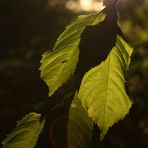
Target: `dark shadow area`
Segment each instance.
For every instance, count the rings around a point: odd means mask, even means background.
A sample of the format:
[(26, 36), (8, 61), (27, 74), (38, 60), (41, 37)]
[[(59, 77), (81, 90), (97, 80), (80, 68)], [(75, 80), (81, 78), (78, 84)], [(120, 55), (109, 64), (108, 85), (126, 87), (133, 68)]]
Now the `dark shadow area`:
[[(70, 21), (74, 15), (70, 12), (60, 7), (53, 8), (48, 5), (48, 0), (35, 0), (31, 1), (21, 0), (22, 1), (16, 0), (13, 1), (9, 0), (0, 0), (0, 21), (1, 19), (0, 28), (0, 142), (4, 139), (8, 133), (10, 133), (15, 126), (17, 121), (21, 119), (27, 113), (35, 111), (39, 113), (46, 111), (42, 108), (45, 104), (49, 105), (50, 103), (48, 95), (48, 88), (45, 84), (40, 78), (40, 73), (38, 69), (40, 64), (41, 55), (47, 50), (51, 50), (59, 34), (63, 31), (65, 27)], [(48, 115), (51, 120), (56, 119), (56, 112), (52, 113)], [(47, 141), (41, 143), (51, 143), (48, 135)], [(55, 118), (51, 117), (55, 114)], [(62, 112), (64, 113), (64, 109)], [(49, 108), (50, 111), (50, 105)]]

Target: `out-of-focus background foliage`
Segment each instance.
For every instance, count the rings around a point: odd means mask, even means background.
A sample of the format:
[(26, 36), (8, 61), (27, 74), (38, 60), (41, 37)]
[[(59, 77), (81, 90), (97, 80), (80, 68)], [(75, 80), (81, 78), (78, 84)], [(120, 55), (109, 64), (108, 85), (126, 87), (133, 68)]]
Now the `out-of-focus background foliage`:
[[(101, 10), (103, 7), (99, 0), (12, 0), (1, 0), (0, 3), (0, 140), (4, 139), (6, 135), (10, 132), (15, 125), (17, 120), (18, 120), (25, 114), (31, 111), (38, 111), (43, 102), (48, 100), (48, 89), (44, 83), (40, 79), (40, 74), (38, 70), (42, 53), (52, 48), (58, 36), (69, 22), (79, 14), (89, 13), (91, 11)], [(119, 23), (125, 35), (134, 47), (134, 53), (132, 59), (132, 64), (127, 76), (127, 85), (129, 94), (134, 101), (134, 105), (126, 119), (112, 127), (102, 143), (99, 141), (99, 137), (94, 137), (95, 140), (92, 141), (92, 147), (111, 148), (148, 148), (148, 0), (119, 0), (118, 6), (119, 14)], [(50, 137), (48, 137), (40, 143), (48, 143), (43, 147), (53, 147)], [(105, 0), (107, 4), (112, 0)]]

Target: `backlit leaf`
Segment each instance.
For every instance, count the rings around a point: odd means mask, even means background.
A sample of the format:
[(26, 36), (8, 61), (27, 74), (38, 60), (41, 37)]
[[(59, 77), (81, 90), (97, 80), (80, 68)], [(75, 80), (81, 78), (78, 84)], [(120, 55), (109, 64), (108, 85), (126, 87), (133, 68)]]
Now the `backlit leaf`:
[(78, 61), (79, 55), (79, 49), (80, 37), (86, 26), (94, 25), (98, 24), (104, 20), (105, 16), (106, 15), (102, 12), (100, 13), (96, 13), (89, 15), (79, 16), (73, 23), (66, 27), (66, 30), (61, 34), (56, 43), (52, 51), (50, 53), (49, 51), (43, 54), (43, 56), (41, 60), (41, 68), (40, 66), (41, 74), (41, 78), (45, 81), (49, 88), (49, 96), (52, 96), (56, 90), (64, 84), (74, 72)]
[(78, 95), (79, 99), (81, 100), (82, 104), (87, 110), (89, 115), (99, 127), (101, 131), (100, 138), (103, 139), (109, 128), (110, 127), (116, 122), (117, 122), (121, 119), (123, 119), (128, 112), (131, 107), (132, 103), (127, 94), (125, 88), (125, 75), (130, 63), (130, 59), (132, 51), (132, 48), (119, 36), (117, 36), (116, 46), (112, 49), (108, 56), (106, 60), (101, 63), (100, 65), (93, 68), (88, 72), (85, 75), (82, 81)]
[(27, 115), (18, 122), (16, 127), (14, 129), (10, 135), (8, 135), (6, 139), (2, 142), (3, 146), (3, 148), (34, 148), (40, 134), (44, 126), (45, 120), (41, 120), (41, 115), (36, 113), (30, 113)]

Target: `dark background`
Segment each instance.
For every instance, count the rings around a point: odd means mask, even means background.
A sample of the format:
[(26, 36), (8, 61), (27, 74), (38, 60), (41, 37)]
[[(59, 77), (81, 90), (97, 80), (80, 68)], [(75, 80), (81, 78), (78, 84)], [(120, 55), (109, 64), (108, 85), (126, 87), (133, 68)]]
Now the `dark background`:
[[(67, 24), (80, 13), (81, 14), (85, 12), (75, 13), (65, 7), (66, 0), (56, 1), (58, 0), (1, 0), (0, 3), (0, 141), (2, 141), (9, 132), (13, 129), (16, 124), (16, 121), (22, 119), (20, 118), (31, 111), (35, 111), (39, 112), (41, 105), (49, 99), (48, 96), (48, 89), (44, 82), (40, 78), (40, 74), (39, 70), (41, 55), (47, 50), (52, 49), (57, 37), (64, 29)], [(110, 147), (117, 148), (148, 148), (148, 0), (120, 0), (118, 6), (120, 19), (119, 23), (125, 35), (134, 47), (134, 51), (131, 66), (127, 76), (128, 84), (128, 90), (129, 94), (134, 101), (134, 104), (128, 116), (124, 120), (113, 126), (110, 130), (102, 143), (98, 140), (100, 137), (95, 137), (92, 146), (93, 148), (97, 147), (106, 148)], [(45, 147), (54, 147), (51, 143), (50, 137), (46, 137), (45, 142), (43, 141), (40, 143), (46, 143)], [(51, 115), (51, 118), (53, 118), (57, 112)], [(52, 5), (48, 3), (52, 1)]]

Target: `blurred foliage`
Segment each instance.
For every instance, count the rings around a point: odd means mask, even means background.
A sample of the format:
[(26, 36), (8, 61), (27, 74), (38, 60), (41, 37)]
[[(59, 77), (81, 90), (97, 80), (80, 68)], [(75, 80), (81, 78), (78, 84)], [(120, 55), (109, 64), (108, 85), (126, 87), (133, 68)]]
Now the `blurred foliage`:
[[(138, 1), (133, 0), (129, 1), (125, 0), (126, 1), (121, 1), (120, 9), (119, 9), (121, 14), (122, 14), (120, 18), (121, 22), (120, 23), (123, 29), (123, 31), (126, 35), (127, 37), (132, 43), (135, 49), (134, 50), (133, 58), (131, 66), (131, 70), (129, 72), (129, 91), (131, 95), (135, 101), (135, 104), (137, 104), (137, 107), (140, 108), (143, 113), (146, 114), (148, 110), (147, 111), (148, 100), (147, 102), (148, 94), (147, 92), (148, 88), (148, 18), (148, 1), (146, 0), (136, 0)], [(128, 11), (123, 11), (126, 9)]]
[(120, 16), (120, 21), (121, 29), (122, 27), (124, 33), (133, 45), (134, 47), (134, 52), (132, 60), (131, 68), (127, 77), (128, 77), (128, 90), (130, 94), (134, 101), (133, 113), (132, 111), (131, 114), (131, 125), (138, 130), (139, 130), (139, 136), (137, 132), (137, 136), (140, 138), (137, 141), (138, 145), (134, 147), (147, 147), (148, 143), (145, 141), (148, 137), (148, 90), (148, 38), (148, 8), (148, 1), (146, 0), (129, 0), (131, 1), (126, 0), (122, 1), (123, 0), (120, 1), (119, 10), (121, 15)]
[[(0, 16), (1, 20), (0, 27), (0, 122), (0, 139), (4, 139), (5, 135), (15, 126), (15, 121), (21, 119), (22, 116), (30, 111), (35, 111), (39, 112), (41, 107), (44, 102), (48, 101), (48, 89), (40, 79), (40, 74), (38, 70), (40, 58), (43, 52), (48, 49), (52, 49), (58, 35), (63, 31), (65, 26), (77, 15), (64, 7), (67, 0), (22, 0), (0, 0)], [(110, 133), (108, 133), (107, 137), (102, 143), (98, 142), (98, 131), (95, 129), (92, 144), (93, 148), (97, 147), (108, 148), (106, 147), (121, 148), (140, 148), (146, 148), (148, 144), (147, 140), (148, 138), (148, 63), (148, 0), (119, 0), (118, 7), (120, 15), (120, 21), (119, 23), (128, 40), (130, 40), (134, 47), (134, 52), (132, 60), (131, 68), (127, 77), (128, 79), (128, 90), (134, 101), (134, 106), (129, 116), (124, 121), (124, 122), (115, 126)], [(49, 123), (52, 123), (52, 120), (59, 116), (59, 112), (64, 112), (62, 108), (57, 111), (51, 112), (50, 116), (51, 118)], [(46, 144), (44, 147), (48, 145), (52, 145), (48, 136), (43, 142), (38, 142)], [(56, 5), (51, 5), (51, 1), (56, 2)], [(48, 131), (44, 133), (48, 135)]]
[(71, 13), (62, 8), (60, 10), (58, 7), (54, 9), (48, 5), (49, 0), (34, 0), (30, 1), (22, 0), (6, 0), (8, 1), (2, 0), (0, 2), (0, 9), (1, 11), (0, 16), (1, 20), (0, 27), (0, 119), (1, 123), (0, 130), (0, 139), (4, 137), (11, 129), (15, 124), (16, 120), (18, 120), (25, 114), (32, 110), (37, 110), (36, 108), (42, 104), (41, 101), (48, 100), (48, 92), (46, 87), (40, 79), (40, 74), (38, 68), (40, 64), (39, 62), (41, 58), (42, 53), (47, 49), (51, 49), (59, 33), (63, 30), (65, 25), (73, 18)]

